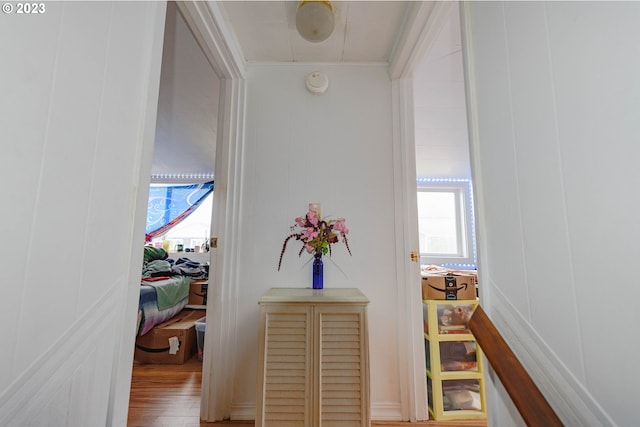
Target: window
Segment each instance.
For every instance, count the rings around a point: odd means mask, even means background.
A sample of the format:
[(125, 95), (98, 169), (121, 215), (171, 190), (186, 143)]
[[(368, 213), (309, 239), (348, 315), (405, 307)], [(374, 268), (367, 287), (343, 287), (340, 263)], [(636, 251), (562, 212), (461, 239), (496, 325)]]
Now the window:
[(171, 245), (170, 250), (175, 252), (177, 244), (182, 244), (184, 248), (194, 249), (198, 246), (203, 247), (210, 233), (212, 213), (212, 209), (213, 193), (210, 193), (196, 210), (190, 215), (178, 224), (172, 228), (164, 235), (154, 239), (153, 242), (160, 242), (164, 239), (171, 240)]
[(151, 183), (147, 213), (146, 236), (147, 243), (157, 247), (163, 247), (173, 252), (181, 248), (186, 251), (198, 250), (206, 246), (211, 227), (213, 192), (213, 181), (208, 182), (178, 184), (168, 183)]
[(465, 179), (419, 179), (417, 196), (418, 206), (419, 239), (421, 260), (421, 264), (433, 264), (465, 269), (476, 269), (472, 198), (470, 181)]

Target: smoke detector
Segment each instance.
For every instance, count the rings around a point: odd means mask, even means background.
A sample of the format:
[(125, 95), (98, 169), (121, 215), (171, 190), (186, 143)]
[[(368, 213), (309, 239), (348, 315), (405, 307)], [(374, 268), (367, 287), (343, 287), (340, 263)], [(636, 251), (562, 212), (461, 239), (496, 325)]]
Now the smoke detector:
[(322, 94), (327, 90), (329, 82), (327, 75), (323, 73), (318, 71), (314, 71), (307, 76), (305, 81), (307, 89), (312, 93), (316, 95)]

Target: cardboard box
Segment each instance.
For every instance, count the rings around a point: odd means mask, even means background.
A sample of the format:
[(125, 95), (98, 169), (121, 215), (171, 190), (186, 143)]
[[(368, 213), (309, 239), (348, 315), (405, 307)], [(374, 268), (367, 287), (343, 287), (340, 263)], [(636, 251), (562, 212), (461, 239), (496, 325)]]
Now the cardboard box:
[(443, 276), (441, 275), (426, 275), (422, 277), (422, 299), (427, 300), (476, 300), (476, 284), (474, 276), (452, 275)]
[(163, 364), (184, 364), (197, 350), (197, 346), (195, 326), (195, 322), (203, 316), (201, 311), (185, 309), (172, 318), (156, 326), (145, 335), (137, 337), (134, 354), (134, 360), (140, 363)]
[(190, 285), (189, 295), (188, 300), (189, 305), (207, 305), (208, 280), (193, 280)]

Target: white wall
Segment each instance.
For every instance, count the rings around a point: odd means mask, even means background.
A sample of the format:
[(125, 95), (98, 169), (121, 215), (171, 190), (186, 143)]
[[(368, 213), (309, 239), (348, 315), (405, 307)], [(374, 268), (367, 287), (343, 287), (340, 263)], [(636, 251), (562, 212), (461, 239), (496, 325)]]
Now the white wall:
[[(128, 372), (116, 371), (122, 357), (131, 361), (135, 326), (136, 291), (130, 279), (140, 272), (144, 214), (135, 204), (144, 201), (147, 183), (139, 182), (139, 176), (149, 176), (165, 10), (163, 2), (114, 3), (76, 2), (45, 2), (46, 12), (39, 15), (0, 14), (0, 94), (1, 140), (0, 177), (4, 185), (0, 225), (3, 305), (0, 315), (0, 333), (4, 341), (0, 357), (0, 426), (50, 425), (89, 426), (126, 424), (124, 419), (109, 420), (109, 414), (123, 401), (113, 400), (115, 389), (125, 381), (124, 399), (128, 396)], [(123, 331), (126, 350), (120, 353)]]
[(156, 131), (152, 169), (152, 175), (156, 178), (164, 176), (169, 181), (181, 175), (194, 176), (212, 174), (215, 162), (216, 136), (219, 94), (219, 80), (175, 2), (168, 2), (167, 9)]
[[(346, 217), (352, 258), (341, 243), (334, 246), (333, 261), (325, 260), (324, 287), (357, 287), (370, 298), (369, 314), (370, 324), (372, 417), (390, 413), (400, 418), (400, 406), (397, 351), (397, 332), (395, 252), (391, 94), (391, 84), (384, 66), (312, 65), (248, 66), (245, 138), (243, 162), (239, 255), (237, 322), (238, 326), (232, 418), (243, 417), (242, 410), (255, 405), (259, 315), (258, 298), (271, 287), (311, 287), (311, 266), (306, 255), (298, 259), (299, 242), (290, 241), (279, 273), (277, 265), (283, 241), (289, 233), (295, 217), (305, 214), (309, 202), (321, 202), (323, 215)], [(304, 78), (317, 68), (329, 76), (329, 90), (323, 95), (313, 95), (306, 90)]]
[(412, 74), (414, 82), (416, 166), (416, 175), (420, 178), (471, 178), (471, 171), (469, 155), (469, 139), (467, 129), (465, 90), (460, 30), (459, 7), (457, 2), (453, 2), (443, 19), (444, 25)]
[[(516, 351), (567, 426), (636, 425), (638, 418), (636, 381), (640, 376), (638, 331), (640, 312), (634, 304), (640, 297), (640, 287), (630, 268), (638, 264), (640, 231), (637, 215), (640, 205), (637, 160), (640, 156), (640, 87), (639, 4), (634, 2), (470, 2), (467, 6), (467, 47), (470, 57), (472, 160), (477, 190), (481, 297), (490, 303), (490, 315)], [(491, 426), (510, 426), (520, 422), (502, 390), (491, 417)]]

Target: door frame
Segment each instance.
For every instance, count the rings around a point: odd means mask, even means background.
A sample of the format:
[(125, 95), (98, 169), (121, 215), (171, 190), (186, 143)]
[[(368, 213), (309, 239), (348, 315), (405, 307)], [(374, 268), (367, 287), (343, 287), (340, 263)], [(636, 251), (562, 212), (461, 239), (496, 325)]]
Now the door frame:
[(213, 203), (211, 236), (217, 237), (217, 248), (212, 246), (207, 310), (202, 379), (201, 418), (206, 421), (218, 421), (230, 417), (230, 406), (233, 389), (235, 342), (237, 326), (233, 309), (236, 305), (237, 295), (238, 250), (242, 181), (242, 156), (244, 137), (244, 123), (246, 72), (240, 49), (233, 43), (235, 39), (226, 24), (221, 6), (216, 2), (182, 1), (177, 3), (178, 7), (220, 80), (220, 92), (214, 176), (215, 184)]
[(398, 314), (398, 360), (407, 361), (401, 364), (399, 373), (401, 410), (403, 420), (414, 422), (429, 419), (427, 404), (427, 386), (426, 382), (423, 322), (420, 263), (412, 261), (411, 252), (419, 253), (419, 243), (417, 201), (413, 73), (436, 40), (452, 6), (450, 2), (416, 2), (412, 7), (409, 21), (402, 36), (401, 45), (389, 67), (389, 73), (392, 84), (394, 183), (396, 227), (396, 278), (398, 285), (397, 310)]

